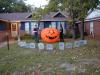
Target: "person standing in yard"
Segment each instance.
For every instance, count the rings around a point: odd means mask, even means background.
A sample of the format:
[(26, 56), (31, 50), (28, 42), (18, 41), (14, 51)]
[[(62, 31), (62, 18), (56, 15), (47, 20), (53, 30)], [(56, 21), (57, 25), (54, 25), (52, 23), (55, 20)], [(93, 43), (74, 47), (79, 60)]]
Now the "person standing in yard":
[(62, 25), (60, 25), (60, 42), (64, 42), (64, 40), (63, 29)]
[(39, 31), (38, 33), (39, 29), (36, 24), (35, 27), (33, 31), (34, 33), (35, 42), (38, 43), (39, 43), (39, 33), (38, 35)]

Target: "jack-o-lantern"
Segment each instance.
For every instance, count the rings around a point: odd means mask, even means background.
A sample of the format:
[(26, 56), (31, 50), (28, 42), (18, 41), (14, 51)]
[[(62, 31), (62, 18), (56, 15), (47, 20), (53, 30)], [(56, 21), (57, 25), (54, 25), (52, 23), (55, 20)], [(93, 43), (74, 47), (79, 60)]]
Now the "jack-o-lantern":
[(44, 42), (50, 43), (54, 43), (58, 41), (59, 41), (59, 31), (57, 29), (53, 28), (46, 28), (42, 30), (41, 33), (41, 37)]

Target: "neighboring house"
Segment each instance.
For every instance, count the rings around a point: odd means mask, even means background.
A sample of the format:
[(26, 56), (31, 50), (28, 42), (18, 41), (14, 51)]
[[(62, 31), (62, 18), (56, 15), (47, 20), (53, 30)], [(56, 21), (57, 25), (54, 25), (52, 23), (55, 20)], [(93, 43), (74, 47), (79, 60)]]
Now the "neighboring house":
[(9, 35), (9, 37), (15, 37), (19, 35), (20, 34), (21, 36), (23, 32), (30, 34), (32, 33), (34, 26), (35, 25), (39, 24), (37, 22), (37, 21), (32, 19), (32, 13), (0, 13), (0, 36), (5, 36), (4, 33), (5, 35), (8, 31)]
[(96, 38), (100, 39), (100, 31), (99, 33), (100, 29), (100, 9), (96, 9), (90, 13), (89, 14), (86, 18), (85, 23), (85, 30), (87, 33), (88, 34), (95, 38)]
[(40, 26), (39, 24), (40, 29), (51, 27), (53, 27), (59, 29), (60, 29), (60, 25), (64, 26), (63, 27), (64, 33), (66, 33), (66, 29), (68, 28), (68, 22), (70, 19), (69, 14), (65, 12), (57, 11), (59, 12), (49, 12), (49, 13), (44, 15), (40, 21)]

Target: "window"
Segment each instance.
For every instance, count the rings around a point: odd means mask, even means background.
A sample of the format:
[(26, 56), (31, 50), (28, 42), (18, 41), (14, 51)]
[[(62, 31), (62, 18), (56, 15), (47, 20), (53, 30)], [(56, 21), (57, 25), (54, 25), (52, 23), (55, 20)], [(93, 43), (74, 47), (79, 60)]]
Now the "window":
[(52, 28), (56, 28), (56, 22), (51, 22), (51, 26)]
[(0, 31), (6, 30), (6, 25), (4, 24), (0, 24)]
[(20, 28), (21, 30), (25, 30), (25, 24), (26, 23), (22, 22)]
[(26, 33), (29, 33), (29, 22), (26, 22), (25, 25), (25, 29)]

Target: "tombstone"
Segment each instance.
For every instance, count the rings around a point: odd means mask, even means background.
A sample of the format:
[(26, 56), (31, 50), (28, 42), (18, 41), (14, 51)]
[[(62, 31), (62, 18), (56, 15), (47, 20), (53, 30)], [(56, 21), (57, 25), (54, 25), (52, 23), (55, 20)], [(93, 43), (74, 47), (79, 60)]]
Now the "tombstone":
[(53, 45), (51, 44), (47, 44), (46, 47), (47, 50), (53, 50)]
[(26, 43), (25, 49), (26, 48), (30, 48), (30, 43)]
[(18, 45), (21, 47), (25, 47), (26, 46), (26, 42), (24, 41), (20, 41), (22, 42), (18, 42)]
[(68, 48), (73, 48), (73, 43), (66, 43), (65, 47)]
[(74, 47), (80, 47), (80, 41), (75, 41), (74, 43)]
[(35, 47), (35, 43), (30, 43), (30, 48), (34, 49)]
[(80, 40), (80, 45), (82, 46), (87, 44), (87, 40)]
[(42, 43), (38, 43), (38, 47), (41, 51), (42, 50), (44, 49), (44, 44)]
[(59, 50), (64, 50), (64, 42), (59, 42)]
[(87, 44), (87, 40), (84, 40), (84, 45), (86, 45)]

